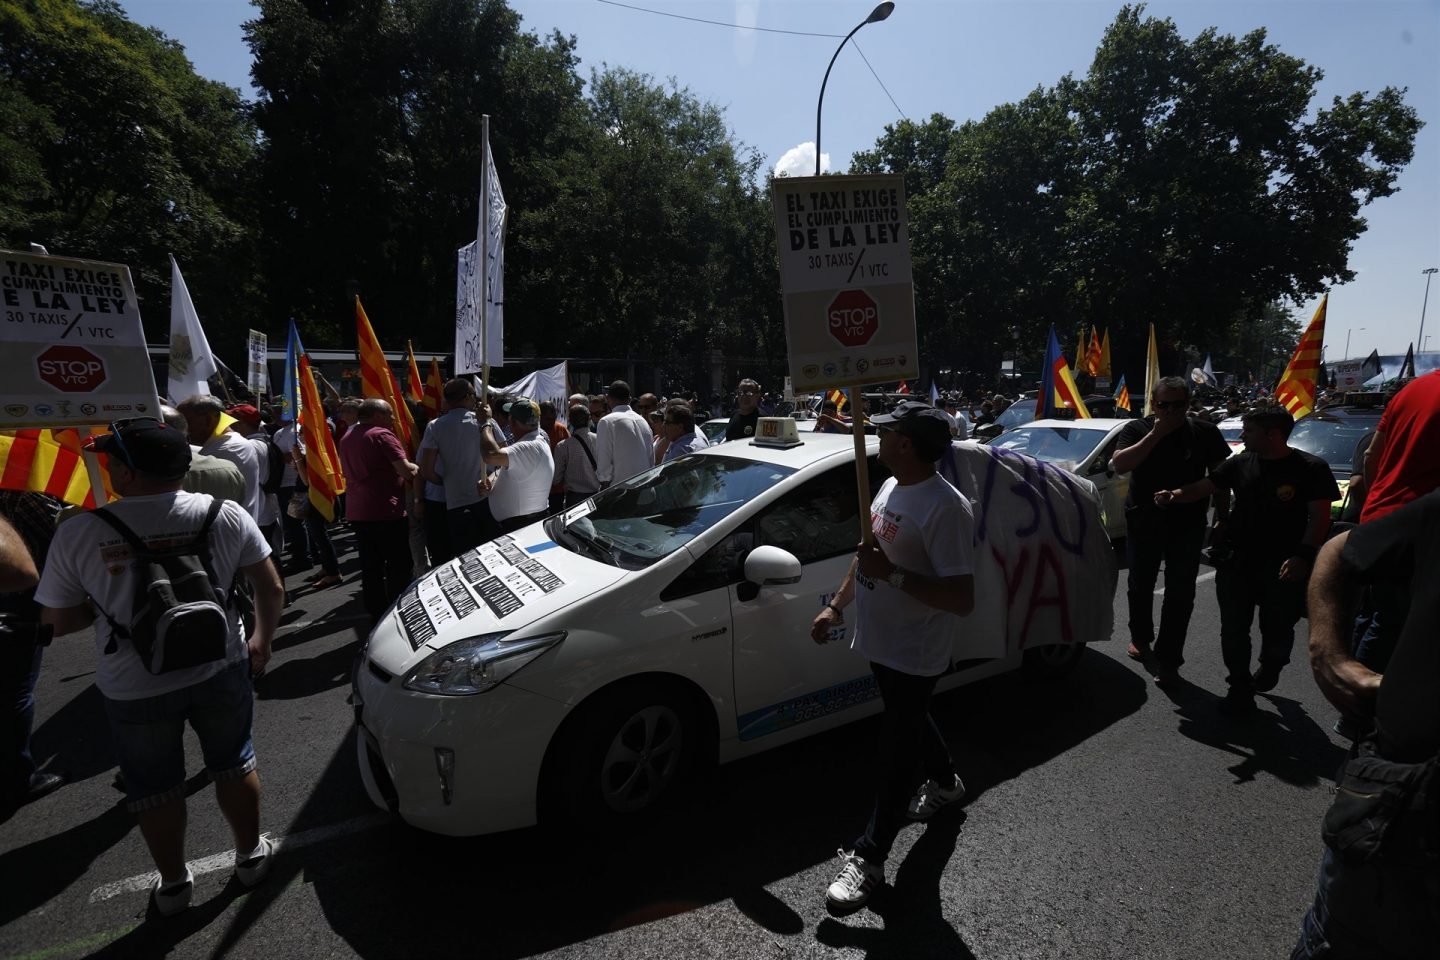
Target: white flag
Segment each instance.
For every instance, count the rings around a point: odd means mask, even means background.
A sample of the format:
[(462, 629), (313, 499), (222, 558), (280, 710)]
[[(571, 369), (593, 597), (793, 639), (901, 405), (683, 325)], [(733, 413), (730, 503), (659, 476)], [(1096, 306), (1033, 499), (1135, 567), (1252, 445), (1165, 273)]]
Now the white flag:
[[(479, 371), (484, 363), (503, 367), (504, 244), (507, 222), (507, 208), (488, 141), (488, 118), (486, 118), (484, 151), (485, 165), (475, 243), (461, 248), (458, 256), (455, 373)], [(481, 275), (474, 262), (483, 247), (485, 254), (484, 331), (480, 326), (482, 312), (475, 307), (481, 299)], [(459, 295), (463, 283), (464, 296)]]
[(171, 403), (177, 404), (192, 395), (208, 395), (210, 391), (206, 381), (217, 372), (217, 366), (177, 263), (171, 254), (172, 285), (171, 325), (167, 391)]
[(1218, 382), (1213, 370), (1211, 362), (1211, 357), (1207, 354), (1201, 369), (1206, 381), (1211, 387), (1218, 387)]

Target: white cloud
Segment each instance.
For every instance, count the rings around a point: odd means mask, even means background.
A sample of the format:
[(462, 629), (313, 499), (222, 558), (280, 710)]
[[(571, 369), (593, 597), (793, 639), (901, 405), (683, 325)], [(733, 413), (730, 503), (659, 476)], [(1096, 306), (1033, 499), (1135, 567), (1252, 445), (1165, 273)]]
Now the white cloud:
[[(775, 165), (775, 176), (813, 176), (815, 171), (815, 142), (806, 141), (786, 151)], [(831, 169), (830, 154), (821, 153), (821, 172), (827, 172)]]

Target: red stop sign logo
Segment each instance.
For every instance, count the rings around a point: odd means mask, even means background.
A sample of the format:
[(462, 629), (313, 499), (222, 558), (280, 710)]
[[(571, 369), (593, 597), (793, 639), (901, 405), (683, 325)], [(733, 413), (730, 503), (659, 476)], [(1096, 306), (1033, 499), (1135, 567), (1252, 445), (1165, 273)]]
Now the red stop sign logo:
[(52, 346), (41, 353), (37, 358), (37, 368), (41, 380), (63, 392), (89, 392), (98, 388), (107, 377), (104, 361), (82, 346)]
[(878, 329), (879, 321), (878, 305), (864, 290), (854, 289), (840, 292), (833, 300), (827, 311), (829, 333), (841, 344), (848, 347), (862, 346), (869, 342)]

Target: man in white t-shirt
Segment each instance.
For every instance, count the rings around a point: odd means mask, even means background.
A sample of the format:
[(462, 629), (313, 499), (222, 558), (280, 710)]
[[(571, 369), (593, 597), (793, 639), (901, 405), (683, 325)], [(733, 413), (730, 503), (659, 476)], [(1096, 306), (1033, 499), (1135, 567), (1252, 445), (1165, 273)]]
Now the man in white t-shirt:
[(553, 481), (554, 462), (547, 435), (539, 429), (539, 408), (532, 400), (522, 398), (510, 402), (508, 411), (513, 442), (502, 448), (487, 433), (483, 439), (485, 463), (501, 468), (490, 481), (489, 505), (502, 533), (508, 533), (541, 519), (548, 513), (549, 491)]
[(226, 412), (237, 421), (231, 426), (231, 432), (239, 434), (255, 447), (257, 474), (259, 478), (259, 505), (255, 519), (272, 550), (278, 570), (279, 555), (283, 548), (279, 527), (278, 485), (276, 490), (266, 491), (264, 482), (269, 476), (272, 445), (268, 434), (264, 431), (259, 410), (252, 405), (243, 404), (230, 407)]
[(596, 445), (597, 475), (603, 489), (654, 466), (653, 450), (654, 436), (646, 418), (632, 410), (629, 404), (631, 394), (629, 384), (617, 380), (608, 388), (606, 396), (610, 406), (610, 412), (601, 418), (597, 428)]
[(884, 862), (905, 819), (926, 820), (943, 806), (961, 799), (965, 792), (947, 747), (929, 714), (929, 698), (940, 675), (950, 668), (953, 641), (974, 604), (973, 551), (973, 515), (969, 501), (936, 472), (935, 465), (951, 444), (950, 426), (943, 412), (919, 401), (902, 403), (892, 414), (872, 417), (880, 435), (879, 459), (894, 474), (881, 487), (871, 505), (872, 541), (862, 544), (843, 583), (813, 622), (812, 639), (823, 644), (843, 620), (842, 610), (854, 599), (856, 627), (852, 647), (870, 662), (884, 705), (876, 802), (868, 826), (849, 851), (841, 849), (842, 870), (826, 892), (829, 909), (843, 914), (859, 909), (884, 879)]
[[(152, 889), (152, 903), (161, 914), (174, 914), (188, 906), (195, 882), (183, 856), (186, 816), (184, 723), (196, 731), (221, 811), (231, 826), (236, 848), (235, 873), (246, 886), (260, 882), (270, 867), (271, 846), (259, 833), (260, 787), (252, 739), (253, 694), (250, 681), (268, 662), (284, 593), (257, 525), (232, 501), (222, 501), (211, 516), (213, 497), (181, 490), (192, 455), (182, 432), (156, 420), (144, 418), (121, 422), (114, 433), (96, 438), (94, 449), (107, 455), (112, 487), (124, 498), (103, 509), (151, 550), (205, 543), (193, 551), (207, 562), (218, 602), (224, 600), (229, 632), (215, 659), (159, 673), (150, 672), (131, 639), (138, 572), (128, 538), (102, 516), (81, 513), (57, 529), (35, 598), (57, 637), (93, 626), (97, 653), (96, 684), (102, 696), (127, 795), (160, 876)], [(246, 639), (239, 615), (228, 600), (236, 575), (243, 575), (253, 587), (256, 609), (254, 633)]]
[(261, 500), (259, 458), (254, 444), (228, 427), (222, 432), (217, 433), (224, 406), (217, 398), (207, 395), (195, 395), (180, 402), (177, 407), (187, 421), (189, 442), (198, 446), (203, 454), (231, 461), (239, 468), (245, 483), (245, 496), (241, 504), (258, 525), (261, 514)]

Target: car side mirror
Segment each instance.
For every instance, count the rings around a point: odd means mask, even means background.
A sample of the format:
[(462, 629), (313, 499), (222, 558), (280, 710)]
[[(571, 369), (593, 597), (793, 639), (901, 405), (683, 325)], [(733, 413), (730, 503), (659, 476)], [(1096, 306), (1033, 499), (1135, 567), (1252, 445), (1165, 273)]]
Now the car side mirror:
[(744, 563), (744, 575), (747, 582), (760, 586), (794, 584), (802, 579), (802, 565), (796, 556), (785, 550), (772, 546), (761, 546), (751, 550)]

